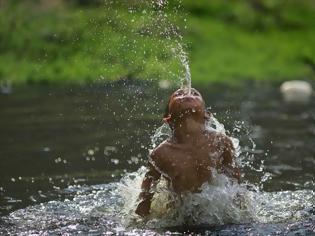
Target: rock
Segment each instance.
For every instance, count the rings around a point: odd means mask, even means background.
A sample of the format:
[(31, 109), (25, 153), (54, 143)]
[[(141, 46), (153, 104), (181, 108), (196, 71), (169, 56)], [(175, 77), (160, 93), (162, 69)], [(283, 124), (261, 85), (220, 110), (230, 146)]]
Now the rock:
[(305, 81), (297, 80), (293, 80), (291, 81), (287, 81), (282, 84), (280, 88), (280, 91), (282, 94), (284, 101), (290, 103), (308, 103), (310, 100), (312, 96), (313, 92), (312, 86), (309, 82)]

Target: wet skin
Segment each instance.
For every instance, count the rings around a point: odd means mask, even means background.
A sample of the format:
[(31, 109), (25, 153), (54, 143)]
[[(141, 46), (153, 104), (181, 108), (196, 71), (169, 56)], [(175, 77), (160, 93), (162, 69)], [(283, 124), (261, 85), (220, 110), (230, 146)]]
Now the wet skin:
[(163, 120), (169, 124), (173, 132), (172, 137), (161, 144), (155, 149), (151, 153), (148, 166), (149, 170), (146, 174), (141, 187), (142, 191), (139, 196), (140, 202), (135, 212), (141, 216), (147, 216), (150, 212), (151, 200), (154, 194), (152, 190), (154, 186), (160, 178), (162, 176), (168, 180), (170, 188), (176, 193), (191, 192), (198, 192), (203, 183), (211, 181), (212, 174), (212, 170), (215, 169), (219, 172), (239, 181), (240, 177), (240, 173), (234, 162), (234, 149), (230, 138), (223, 134), (213, 131), (206, 130), (205, 123), (209, 116), (205, 108), (205, 104), (200, 94), (197, 90), (193, 89), (189, 95), (186, 90), (181, 89), (174, 92), (171, 96)]

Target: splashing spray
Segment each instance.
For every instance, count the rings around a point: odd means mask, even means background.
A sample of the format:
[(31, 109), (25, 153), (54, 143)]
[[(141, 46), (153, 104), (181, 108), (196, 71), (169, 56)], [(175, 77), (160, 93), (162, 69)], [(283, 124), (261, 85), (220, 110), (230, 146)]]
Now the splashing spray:
[(185, 70), (185, 74), (184, 78), (181, 79), (181, 88), (183, 89), (187, 89), (189, 96), (191, 93), (191, 74), (189, 64), (188, 56), (184, 49), (183, 48), (182, 43), (181, 45), (178, 41), (177, 43), (177, 47), (176, 48), (172, 48), (172, 51), (175, 56), (175, 57), (179, 58), (179, 59)]

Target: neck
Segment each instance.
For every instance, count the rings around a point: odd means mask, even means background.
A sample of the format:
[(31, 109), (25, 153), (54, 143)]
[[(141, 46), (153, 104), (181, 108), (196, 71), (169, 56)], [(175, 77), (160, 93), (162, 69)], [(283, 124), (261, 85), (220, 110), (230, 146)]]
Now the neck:
[(203, 135), (205, 130), (205, 123), (203, 122), (197, 121), (192, 118), (187, 118), (179, 121), (174, 124), (173, 135), (175, 142), (180, 143), (191, 143), (195, 141), (199, 137)]

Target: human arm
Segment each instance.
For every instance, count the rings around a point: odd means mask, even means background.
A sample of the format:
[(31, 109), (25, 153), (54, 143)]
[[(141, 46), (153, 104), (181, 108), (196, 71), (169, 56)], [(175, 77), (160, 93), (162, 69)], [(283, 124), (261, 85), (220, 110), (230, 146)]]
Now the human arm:
[[(159, 179), (161, 175), (156, 169), (153, 164), (150, 161), (148, 167), (149, 169), (147, 173), (146, 173), (141, 186), (141, 193), (139, 194), (139, 198), (140, 202), (137, 207), (135, 212), (142, 217), (146, 216), (150, 213), (151, 201), (154, 194), (152, 190), (156, 184), (156, 183)], [(152, 156), (150, 159), (151, 159), (152, 162)]]

